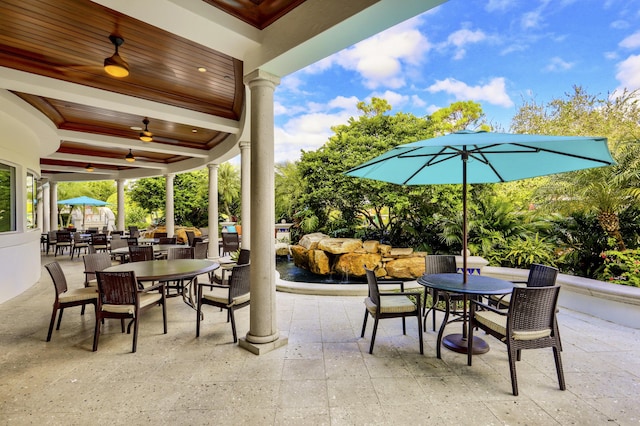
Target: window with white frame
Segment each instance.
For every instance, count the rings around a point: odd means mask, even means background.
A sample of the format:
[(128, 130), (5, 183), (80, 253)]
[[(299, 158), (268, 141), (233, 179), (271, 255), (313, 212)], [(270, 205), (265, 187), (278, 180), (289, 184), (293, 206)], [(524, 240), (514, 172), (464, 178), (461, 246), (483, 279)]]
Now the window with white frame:
[(15, 201), (16, 195), (16, 168), (5, 164), (0, 163), (0, 232), (16, 231), (16, 205)]

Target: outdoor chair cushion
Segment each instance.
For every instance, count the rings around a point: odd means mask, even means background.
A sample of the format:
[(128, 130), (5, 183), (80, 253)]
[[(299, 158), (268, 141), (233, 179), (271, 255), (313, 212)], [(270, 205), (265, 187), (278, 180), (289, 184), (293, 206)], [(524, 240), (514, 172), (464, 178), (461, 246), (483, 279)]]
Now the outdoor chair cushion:
[[(125, 313), (130, 315), (134, 315), (135, 309), (135, 305), (120, 305), (104, 304), (100, 306), (104, 312), (121, 313)], [(158, 293), (140, 293), (140, 308), (142, 308), (156, 303), (162, 299), (162, 294)]]
[(97, 299), (98, 295), (96, 288), (80, 288), (76, 289), (69, 289), (65, 292), (59, 295), (59, 299), (60, 303), (66, 303), (83, 300), (95, 298)]
[[(506, 335), (506, 330), (507, 316), (490, 311), (480, 311), (475, 314), (475, 320), (502, 335)], [(513, 331), (513, 340), (533, 340), (550, 336), (551, 334), (551, 329), (547, 328), (533, 331)]]
[[(224, 288), (218, 288), (214, 287), (213, 289), (202, 293), (202, 297), (205, 299), (210, 300), (214, 302), (228, 304), (229, 296), (229, 290)], [(233, 299), (232, 302), (229, 306), (241, 304), (246, 302), (250, 300), (250, 293), (245, 293)]]
[[(412, 300), (405, 296), (387, 296), (381, 295), (380, 299), (381, 309), (381, 313), (393, 313), (412, 312), (416, 310), (416, 305)], [(367, 310), (373, 314), (375, 314), (377, 307), (370, 297), (366, 297), (365, 302)]]

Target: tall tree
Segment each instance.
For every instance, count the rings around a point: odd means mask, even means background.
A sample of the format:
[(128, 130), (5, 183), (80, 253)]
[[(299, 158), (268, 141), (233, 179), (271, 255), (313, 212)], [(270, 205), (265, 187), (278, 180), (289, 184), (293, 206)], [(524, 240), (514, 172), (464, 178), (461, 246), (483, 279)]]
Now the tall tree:
[(233, 216), (239, 213), (237, 206), (239, 206), (240, 196), (240, 188), (241, 184), (240, 179), (240, 173), (237, 167), (227, 162), (220, 165), (218, 171), (218, 193), (222, 208), (229, 219)]
[(619, 215), (626, 209), (632, 207), (637, 201), (640, 194), (638, 174), (638, 154), (640, 154), (640, 109), (638, 105), (638, 92), (624, 92), (604, 98), (588, 94), (582, 87), (575, 86), (572, 93), (567, 93), (564, 98), (557, 98), (544, 105), (531, 100), (524, 103), (512, 120), (512, 130), (521, 133), (537, 133), (561, 135), (604, 136), (609, 138), (609, 146), (614, 157), (619, 161), (618, 165), (551, 176), (547, 185), (541, 187), (538, 195), (539, 205), (568, 214), (573, 211), (592, 212), (596, 214), (601, 227), (615, 242), (617, 248), (622, 250), (627, 247), (620, 231)]
[(349, 119), (348, 124), (333, 127), (334, 134), (324, 146), (313, 152), (303, 152), (299, 167), (307, 189), (302, 200), (302, 206), (311, 211), (324, 231), (337, 235), (344, 233), (351, 236), (356, 228), (371, 229), (376, 234), (369, 237), (400, 239), (418, 237), (428, 228), (424, 221), (431, 217), (435, 206), (442, 207), (441, 200), (447, 200), (444, 206), (451, 206), (452, 198), (445, 194), (452, 189), (445, 186), (433, 186), (405, 187), (367, 179), (361, 179), (345, 176), (344, 172), (398, 145), (432, 137), (437, 132), (446, 128), (460, 130), (449, 125), (445, 126), (442, 122), (453, 123), (463, 127), (482, 120), (482, 112), (474, 102), (458, 102), (436, 117), (419, 118), (410, 114), (400, 113), (393, 115), (385, 114), (392, 109), (386, 100), (373, 98), (370, 104), (359, 103), (358, 108), (362, 113), (361, 117)]

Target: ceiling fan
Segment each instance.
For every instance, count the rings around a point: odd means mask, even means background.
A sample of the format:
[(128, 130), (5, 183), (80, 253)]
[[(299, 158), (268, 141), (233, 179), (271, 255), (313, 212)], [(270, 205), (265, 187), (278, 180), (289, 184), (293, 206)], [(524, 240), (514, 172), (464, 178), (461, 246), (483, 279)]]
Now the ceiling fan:
[(171, 77), (175, 77), (175, 72), (165, 64), (160, 61), (150, 63), (142, 64), (138, 61), (128, 62), (121, 56), (119, 50), (126, 40), (118, 33), (114, 32), (107, 37), (113, 46), (112, 55), (99, 60), (103, 63), (98, 66), (98, 60), (95, 56), (100, 54), (96, 51), (86, 53), (93, 53), (95, 59), (89, 59), (95, 61), (93, 65), (67, 64), (60, 64), (54, 65), (60, 72), (79, 71), (121, 79), (129, 76), (134, 77), (139, 77), (143, 73), (145, 78), (152, 78), (160, 73)]

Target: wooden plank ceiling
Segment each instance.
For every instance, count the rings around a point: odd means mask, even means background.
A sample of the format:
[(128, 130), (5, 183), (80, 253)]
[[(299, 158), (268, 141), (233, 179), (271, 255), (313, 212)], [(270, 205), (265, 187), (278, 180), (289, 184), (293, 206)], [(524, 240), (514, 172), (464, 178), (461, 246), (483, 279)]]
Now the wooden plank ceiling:
[[(232, 120), (238, 120), (243, 110), (243, 63), (239, 60), (87, 0), (3, 0), (0, 4), (0, 66), (82, 85)], [(44, 114), (58, 129), (137, 140), (144, 116), (106, 109), (86, 103), (76, 103), (32, 93), (13, 92)], [(154, 140), (149, 146), (169, 146), (208, 151), (228, 137), (226, 133), (148, 117)], [(262, 30), (305, 0), (203, 0), (208, 4)], [(94, 167), (109, 170), (119, 166), (99, 163), (101, 158), (123, 159), (130, 147), (105, 147), (98, 144), (63, 141), (54, 159), (41, 158), (42, 173), (60, 173), (60, 166), (83, 167), (86, 163), (60, 160), (61, 153), (95, 157)], [(115, 33), (125, 40), (119, 51), (120, 56), (129, 63), (130, 75), (120, 79), (107, 75), (103, 68), (104, 59), (114, 54), (114, 47), (108, 36)], [(167, 164), (188, 159), (188, 154), (167, 153), (161, 149), (157, 152), (147, 149), (133, 152), (136, 158)], [(122, 168), (136, 167), (135, 163), (122, 162)], [(199, 72), (198, 67), (204, 67), (207, 72)]]

